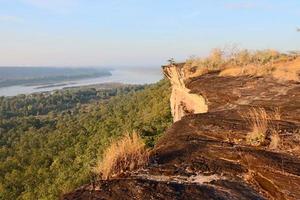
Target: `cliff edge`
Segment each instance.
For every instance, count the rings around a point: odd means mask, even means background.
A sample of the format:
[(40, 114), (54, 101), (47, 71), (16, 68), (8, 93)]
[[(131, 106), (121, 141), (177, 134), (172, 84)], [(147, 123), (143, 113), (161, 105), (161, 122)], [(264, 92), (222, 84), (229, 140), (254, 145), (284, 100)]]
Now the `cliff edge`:
[[(170, 199), (237, 199), (276, 199), (280, 200), (289, 199), (296, 200), (300, 198), (300, 84), (296, 81), (280, 81), (268, 76), (262, 77), (241, 76), (237, 77), (221, 77), (218, 72), (207, 73), (201, 76), (191, 78), (184, 74), (183, 65), (175, 64), (163, 67), (165, 76), (172, 82), (172, 91), (171, 104), (173, 117), (175, 122), (161, 138), (151, 153), (150, 162), (146, 168), (114, 179), (98, 181), (84, 186), (62, 197), (62, 199)], [(245, 117), (255, 109), (265, 115), (265, 127), (263, 140), (258, 144), (249, 139), (249, 134), (253, 133), (255, 126)]]

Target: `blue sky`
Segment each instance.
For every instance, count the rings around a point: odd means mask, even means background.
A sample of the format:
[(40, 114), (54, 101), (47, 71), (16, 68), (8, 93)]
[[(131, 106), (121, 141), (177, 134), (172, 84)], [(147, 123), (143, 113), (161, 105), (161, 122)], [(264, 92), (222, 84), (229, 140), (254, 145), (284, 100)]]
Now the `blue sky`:
[(205, 55), (213, 48), (237, 45), (241, 48), (258, 49), (274, 48), (283, 51), (300, 49), (300, 32), (295, 31), (300, 25), (300, 0), (218, 0), (214, 1), (208, 0), (0, 0), (0, 65), (37, 66), (158, 66), (165, 63), (168, 58), (173, 57), (179, 62), (192, 55)]

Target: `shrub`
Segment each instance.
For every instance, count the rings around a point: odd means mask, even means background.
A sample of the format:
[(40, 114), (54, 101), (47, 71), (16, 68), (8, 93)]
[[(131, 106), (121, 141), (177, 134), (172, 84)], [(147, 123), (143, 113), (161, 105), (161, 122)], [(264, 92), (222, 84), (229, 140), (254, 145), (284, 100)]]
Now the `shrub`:
[(100, 161), (95, 169), (95, 172), (100, 175), (102, 179), (108, 179), (115, 176), (119, 175), (125, 172), (131, 171), (145, 166), (148, 162), (148, 152), (145, 147), (145, 145), (143, 141), (138, 134), (134, 132), (132, 135), (126, 134), (121, 139), (117, 141), (112, 143), (105, 151), (103, 155), (103, 159)]
[(221, 69), (225, 62), (224, 55), (224, 51), (223, 51), (220, 49), (216, 48), (211, 51), (209, 56), (206, 58), (196, 57), (192, 57), (186, 60), (185, 67), (184, 65), (185, 73), (187, 73), (191, 77), (201, 76), (202, 75), (212, 71), (217, 71)]
[(242, 50), (238, 52), (234, 55), (234, 56), (231, 63), (232, 63), (237, 66), (244, 66), (251, 63), (252, 61), (252, 57), (251, 53), (247, 50)]
[(270, 63), (272, 63), (281, 56), (279, 52), (275, 50), (270, 49), (268, 50), (255, 51), (252, 56), (253, 58), (252, 62), (253, 62), (258, 65), (262, 65)]

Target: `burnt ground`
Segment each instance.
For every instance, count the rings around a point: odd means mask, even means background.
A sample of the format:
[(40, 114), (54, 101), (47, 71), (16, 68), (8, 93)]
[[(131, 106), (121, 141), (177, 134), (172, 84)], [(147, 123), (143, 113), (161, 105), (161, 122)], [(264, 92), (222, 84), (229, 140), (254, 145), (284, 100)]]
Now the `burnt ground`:
[[(236, 77), (219, 77), (215, 74), (208, 74), (192, 80), (187, 85), (193, 93), (201, 94), (206, 100), (209, 107), (209, 113), (190, 115), (173, 124), (160, 140), (151, 153), (151, 161), (148, 167), (139, 171), (106, 181), (100, 181), (83, 186), (72, 192), (63, 196), (62, 199), (70, 200), (97, 199), (168, 199), (238, 199), (276, 199), (280, 200), (289, 199), (300, 199), (300, 113), (300, 84), (293, 82), (278, 82), (270, 78)], [(266, 141), (262, 146), (251, 146), (246, 143), (245, 137), (251, 130), (250, 125), (241, 117), (241, 113), (252, 107), (262, 107), (269, 111), (279, 108), (281, 113), (281, 120), (272, 120), (272, 127), (275, 127), (280, 137), (280, 141), (276, 149), (269, 149), (270, 139), (268, 135)]]

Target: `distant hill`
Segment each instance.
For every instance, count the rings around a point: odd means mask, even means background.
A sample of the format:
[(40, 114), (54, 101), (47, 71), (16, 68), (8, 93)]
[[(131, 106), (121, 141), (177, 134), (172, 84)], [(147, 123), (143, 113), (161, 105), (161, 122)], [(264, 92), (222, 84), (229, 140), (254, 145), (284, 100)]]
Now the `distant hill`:
[(94, 77), (109, 76), (112, 74), (108, 69), (86, 68), (67, 68), (45, 67), (0, 67), (0, 87), (3, 87), (17, 85), (37, 85), (42, 84), (55, 83), (63, 81)]

